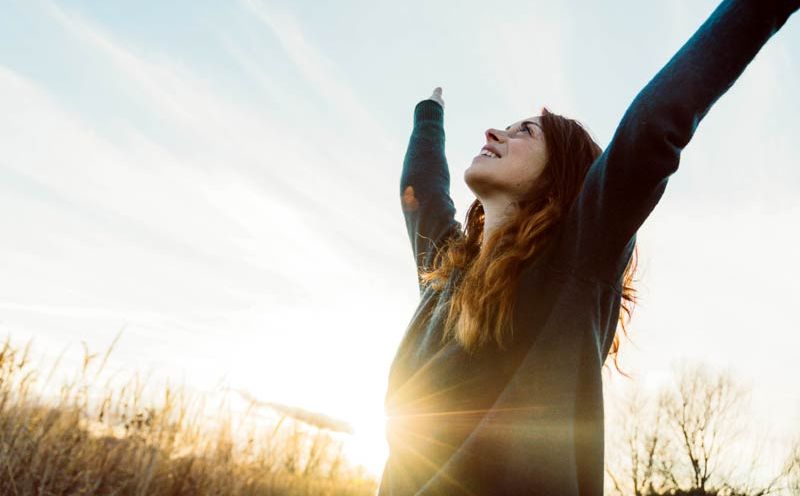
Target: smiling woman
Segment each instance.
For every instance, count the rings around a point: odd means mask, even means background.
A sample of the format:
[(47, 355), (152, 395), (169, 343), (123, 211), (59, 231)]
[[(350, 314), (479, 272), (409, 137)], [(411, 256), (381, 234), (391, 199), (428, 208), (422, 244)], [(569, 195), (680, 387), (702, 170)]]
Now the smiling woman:
[[(457, 270), (464, 270), (464, 275), (449, 304), (443, 339), (453, 334), (465, 349), (473, 351), (491, 339), (502, 348), (508, 334), (514, 333), (513, 315), (520, 269), (540, 254), (551, 242), (563, 218), (578, 194), (589, 167), (599, 156), (602, 151), (581, 124), (542, 108), (542, 115), (526, 126), (522, 122), (508, 127), (506, 132), (491, 129), (486, 132), (488, 144), (483, 148), (498, 158), (478, 156), (465, 172), (465, 180), (477, 197), (467, 213), (466, 235), (449, 237), (446, 247), (438, 252), (439, 258), (433, 261), (434, 270), (422, 270), (420, 277), (426, 283), (445, 284), (449, 274)], [(622, 280), (621, 295), (624, 303), (619, 310), (619, 320), (625, 332), (625, 317), (630, 315), (634, 301), (633, 276), (636, 269), (636, 246), (634, 241), (631, 255), (627, 260)], [(610, 351), (616, 360), (620, 337), (615, 334)], [(521, 130), (535, 125), (539, 127), (536, 132)]]
[(800, 5), (800, 0), (726, 0), (631, 102), (606, 150), (601, 149), (578, 122), (543, 109), (542, 114), (500, 130), (487, 129), (485, 148), (497, 157), (477, 155), (463, 177), (476, 198), (467, 212), (465, 227), (455, 220), (455, 209), (449, 194), (450, 179), (445, 154), (441, 87), (414, 108), (414, 124), (399, 183), (403, 212), (416, 263), (420, 304), (399, 346), (391, 367), (385, 404), (390, 451), (381, 482), (380, 495), (602, 495), (604, 468), (604, 414), (601, 370), (618, 346), (617, 328), (633, 301), (631, 278), (636, 262), (636, 234), (664, 193), (668, 179), (677, 170), (681, 154), (714, 102), (731, 87), (760, 49)]
[[(548, 151), (545, 134), (542, 128), (544, 115), (507, 127), (504, 132), (493, 128), (485, 132), (487, 143), (482, 150), (492, 153), (494, 157), (487, 156), (480, 154), (473, 158), (471, 166), (465, 170), (464, 180), (479, 200), (486, 216), (483, 226), (485, 236), (488, 240), (491, 234), (504, 217), (518, 207), (517, 203), (531, 196), (530, 192), (543, 172), (548, 159)], [(589, 139), (588, 134), (584, 134), (583, 139)]]

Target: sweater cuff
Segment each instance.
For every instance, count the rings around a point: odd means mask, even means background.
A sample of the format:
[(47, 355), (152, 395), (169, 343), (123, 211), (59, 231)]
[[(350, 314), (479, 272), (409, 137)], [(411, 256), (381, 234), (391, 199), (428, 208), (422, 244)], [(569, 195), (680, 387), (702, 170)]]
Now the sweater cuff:
[(414, 121), (417, 122), (424, 120), (443, 120), (443, 108), (437, 101), (430, 99), (420, 101), (415, 107), (414, 112)]

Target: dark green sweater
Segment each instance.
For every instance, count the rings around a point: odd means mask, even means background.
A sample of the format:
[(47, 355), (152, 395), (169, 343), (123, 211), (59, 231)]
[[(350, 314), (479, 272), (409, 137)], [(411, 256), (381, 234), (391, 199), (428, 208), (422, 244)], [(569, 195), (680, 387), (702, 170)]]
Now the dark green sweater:
[[(514, 322), (516, 332), (510, 349), (501, 352), (493, 345), (470, 357), (453, 341), (440, 346), (443, 321), (457, 272), (442, 292), (420, 285), (420, 303), (404, 335), (391, 367), (385, 403), (389, 449), (379, 495), (603, 495), (604, 463), (604, 414), (601, 371), (616, 331), (621, 299), (621, 277), (632, 253), (637, 230), (661, 198), (669, 178), (678, 168), (680, 155), (711, 106), (732, 85), (759, 50), (800, 5), (800, 0), (725, 0), (632, 101), (605, 150), (589, 169), (583, 188), (547, 250), (521, 270)], [(422, 100), (414, 108), (414, 123), (400, 179), (401, 203), (417, 267), (430, 267), (438, 245), (461, 230), (449, 192), (449, 173), (444, 151), (443, 108), (433, 100)]]

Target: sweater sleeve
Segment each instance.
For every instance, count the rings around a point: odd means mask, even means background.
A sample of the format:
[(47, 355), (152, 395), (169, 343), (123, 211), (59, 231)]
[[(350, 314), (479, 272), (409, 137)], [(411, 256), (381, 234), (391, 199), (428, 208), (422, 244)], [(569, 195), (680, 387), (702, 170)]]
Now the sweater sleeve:
[[(661, 196), (668, 176), (676, 170), (680, 153), (711, 106), (733, 83), (762, 46), (800, 5), (799, 0), (725, 0), (656, 76), (646, 85), (626, 111), (610, 145), (590, 169), (583, 189), (569, 216), (571, 240), (577, 248), (578, 262), (586, 268), (611, 265)], [(587, 385), (577, 379), (586, 367), (602, 368), (599, 352), (578, 352), (552, 357), (536, 341), (487, 413), (470, 434), (416, 495), (518, 494), (508, 487), (538, 489), (537, 494), (594, 494), (589, 487), (602, 487), (602, 466), (593, 474), (598, 480), (577, 480), (575, 468), (586, 450), (602, 446), (602, 425), (594, 425), (581, 418), (581, 405), (602, 403), (602, 388), (599, 382)], [(564, 332), (557, 339), (578, 339), (573, 334)], [(594, 444), (581, 440), (594, 437), (601, 436)]]
[(724, 0), (684, 45), (635, 97), (621, 119), (609, 145), (589, 169), (582, 190), (565, 218), (562, 240), (556, 251), (561, 263), (583, 274), (613, 283), (621, 277), (633, 247), (636, 232), (661, 198), (670, 175), (677, 170), (681, 152), (688, 144), (700, 122), (712, 106), (732, 85), (768, 39), (779, 30), (799, 4), (799, 0)]
[[(449, 237), (460, 231), (461, 225), (455, 219), (455, 208), (449, 194), (450, 177), (444, 149), (445, 139), (443, 124), (443, 107), (433, 100), (428, 99), (419, 102), (415, 107), (413, 128), (405, 156), (400, 181), (401, 205), (416, 264), (418, 277), (421, 268), (431, 268), (436, 252)], [(418, 278), (422, 292), (422, 285)]]

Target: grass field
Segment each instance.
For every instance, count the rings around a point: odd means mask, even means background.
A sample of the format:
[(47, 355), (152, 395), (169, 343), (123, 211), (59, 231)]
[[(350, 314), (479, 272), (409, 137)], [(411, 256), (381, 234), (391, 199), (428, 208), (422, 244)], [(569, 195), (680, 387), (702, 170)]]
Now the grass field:
[(214, 424), (203, 421), (202, 398), (191, 398), (184, 391), (165, 386), (160, 401), (145, 405), (138, 376), (118, 387), (102, 386), (99, 378), (114, 344), (101, 356), (85, 353), (82, 367), (72, 379), (60, 384), (56, 399), (42, 394), (59, 365), (54, 363), (43, 383), (41, 371), (31, 368), (30, 345), (15, 348), (7, 337), (0, 351), (0, 495), (79, 495), (83, 494), (132, 495), (374, 495), (378, 483), (360, 467), (350, 464), (342, 452), (342, 442), (328, 429), (302, 422), (285, 415), (276, 422), (257, 421), (251, 414), (236, 418), (221, 410)]

